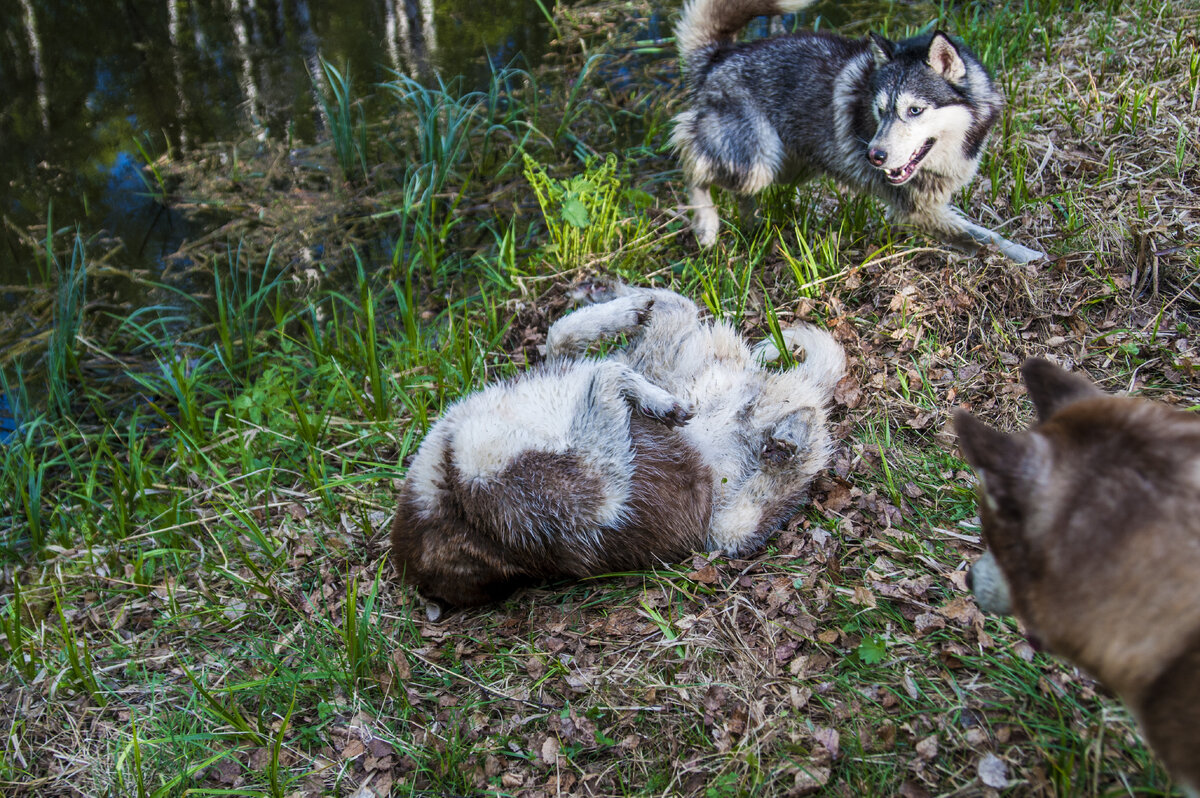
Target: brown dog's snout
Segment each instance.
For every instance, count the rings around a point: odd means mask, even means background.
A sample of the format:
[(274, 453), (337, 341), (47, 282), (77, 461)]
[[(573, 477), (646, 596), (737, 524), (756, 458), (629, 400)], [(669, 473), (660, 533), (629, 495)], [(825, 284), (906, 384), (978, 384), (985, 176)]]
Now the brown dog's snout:
[(977, 606), (985, 612), (1000, 615), (1012, 614), (1011, 597), (1007, 582), (994, 556), (989, 552), (985, 552), (970, 568), (967, 575), (967, 584), (974, 595)]

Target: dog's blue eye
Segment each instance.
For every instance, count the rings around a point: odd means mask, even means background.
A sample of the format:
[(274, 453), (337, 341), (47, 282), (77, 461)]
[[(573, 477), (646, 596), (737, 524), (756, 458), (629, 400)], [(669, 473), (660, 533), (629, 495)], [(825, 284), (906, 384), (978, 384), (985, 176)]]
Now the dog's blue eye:
[(917, 117), (925, 110), (921, 107), (915, 106), (911, 106), (908, 110), (908, 115), (911, 117)]

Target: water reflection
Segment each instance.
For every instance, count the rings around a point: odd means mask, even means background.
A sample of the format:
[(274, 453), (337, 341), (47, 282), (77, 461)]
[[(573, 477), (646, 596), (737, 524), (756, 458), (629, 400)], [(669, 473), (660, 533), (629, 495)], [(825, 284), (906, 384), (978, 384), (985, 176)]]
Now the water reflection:
[(187, 232), (181, 220), (163, 212), (141, 182), (128, 179), (141, 161), (138, 143), (149, 153), (194, 148), (205, 143), (253, 135), (305, 142), (322, 134), (314, 93), (324, 79), (319, 56), (338, 66), (349, 65), (360, 92), (369, 93), (371, 83), (389, 79), (391, 70), (417, 76), (463, 76), (468, 86), (483, 86), (491, 63), (505, 65), (519, 52), (531, 63), (546, 49), (546, 22), (536, 3), (523, 0), (333, 0), (311, 4), (306, 0), (168, 0), (123, 4), (65, 3), (60, 0), (21, 0), (0, 5), (0, 53), (0, 151), (0, 284), (24, 284), (31, 266), (20, 230), (45, 221), (52, 202), (55, 228), (78, 222), (89, 232), (104, 227), (123, 242), (131, 265), (149, 266), (176, 248)]

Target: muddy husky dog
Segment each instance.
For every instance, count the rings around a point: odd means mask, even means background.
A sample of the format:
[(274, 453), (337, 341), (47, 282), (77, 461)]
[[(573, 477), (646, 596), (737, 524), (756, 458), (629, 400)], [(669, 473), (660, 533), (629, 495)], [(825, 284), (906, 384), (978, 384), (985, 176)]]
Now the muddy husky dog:
[[(548, 330), (546, 363), (512, 380), (483, 389), (453, 405), (429, 431), (410, 466), (390, 532), (395, 568), (427, 597), (447, 605), (475, 605), (499, 599), (525, 583), (651, 567), (705, 548), (739, 556), (754, 550), (791, 515), (815, 473), (825, 465), (831, 448), (824, 407), (844, 369), (844, 352), (828, 333), (806, 325), (784, 330), (789, 346), (802, 350), (803, 361), (786, 370), (768, 371), (759, 364), (781, 354), (769, 340), (752, 351), (728, 323), (700, 321), (696, 304), (673, 291), (615, 286), (589, 286), (593, 303), (560, 319)], [(585, 358), (589, 345), (627, 335), (629, 344), (603, 358)]]
[(961, 410), (953, 417), (962, 452), (978, 473), (983, 538), (989, 550), (968, 577), (982, 610), (1016, 614), (1034, 639), (1092, 673), (1123, 699), (1137, 714), (1147, 739), (1173, 775), (1195, 795), (1200, 787), (1200, 417), (1145, 400), (1105, 395), (1086, 380), (1043, 360), (1031, 359), (1021, 369), (1040, 422), (1030, 430), (1013, 436), (996, 431)]
[(1027, 262), (1045, 257), (968, 220), (948, 202), (976, 173), (985, 139), (1001, 111), (1003, 100), (980, 61), (960, 43), (939, 32), (893, 42), (873, 33), (868, 40), (851, 40), (823, 33), (802, 32), (737, 45), (733, 35), (755, 16), (794, 12), (816, 0), (688, 0), (675, 33), (686, 73), (688, 109), (676, 116), (671, 143), (680, 156), (694, 213), (693, 230), (701, 247), (716, 242), (719, 220), (710, 189), (715, 185), (740, 195), (743, 217), (753, 215), (753, 195), (775, 182), (794, 183), (822, 173), (884, 200), (896, 222), (909, 223), (968, 252), (990, 243), (1015, 262)]

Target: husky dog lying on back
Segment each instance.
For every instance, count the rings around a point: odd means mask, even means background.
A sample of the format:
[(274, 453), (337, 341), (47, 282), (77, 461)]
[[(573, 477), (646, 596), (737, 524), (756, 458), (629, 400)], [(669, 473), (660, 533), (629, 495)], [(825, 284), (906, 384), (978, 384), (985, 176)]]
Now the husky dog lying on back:
[(680, 156), (694, 212), (693, 229), (701, 247), (716, 242), (719, 220), (710, 189), (715, 185), (742, 196), (742, 216), (753, 214), (753, 195), (772, 184), (798, 182), (816, 175), (829, 175), (857, 190), (874, 194), (887, 204), (896, 222), (909, 223), (968, 252), (990, 243), (1015, 262), (1028, 262), (1045, 256), (969, 221), (949, 201), (976, 173), (984, 143), (1004, 104), (981, 62), (961, 44), (940, 31), (895, 42), (873, 33), (868, 40), (851, 40), (824, 33), (802, 32), (739, 44), (732, 37), (753, 17), (795, 12), (816, 0), (687, 0), (676, 34), (686, 73), (688, 109), (676, 116), (671, 142)]
[(968, 578), (982, 610), (1002, 613), (1015, 612), (1030, 634), (1053, 651), (1091, 672), (1129, 705), (1141, 722), (1146, 737), (1171, 772), (1196, 797), (1200, 788), (1200, 416), (1136, 398), (1105, 395), (1085, 379), (1040, 359), (1025, 362), (1022, 372), (1039, 419), (1036, 427), (1013, 436), (994, 430), (960, 409), (953, 418), (963, 454), (977, 471), (983, 537), (990, 551), (972, 569)]
[[(500, 599), (519, 586), (558, 577), (576, 577), (655, 566), (703, 549), (741, 555), (753, 551), (792, 514), (814, 474), (826, 464), (831, 446), (824, 407), (844, 370), (844, 353), (828, 333), (806, 325), (785, 330), (789, 345), (803, 350), (803, 362), (783, 371), (767, 371), (759, 364), (780, 354), (769, 341), (752, 351), (728, 323), (700, 321), (696, 304), (673, 291), (616, 286), (590, 289), (599, 302), (563, 317), (547, 332), (547, 363), (510, 381), (490, 386), (455, 403), (429, 431), (410, 467), (391, 529), (392, 557), (397, 570), (425, 596), (449, 605), (472, 605)], [(628, 346), (603, 358), (584, 358), (590, 344), (626, 334)]]

